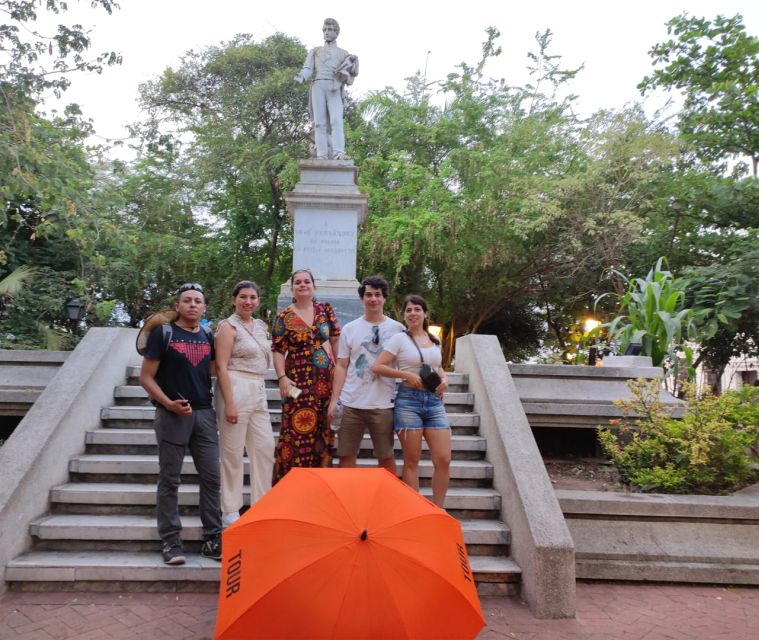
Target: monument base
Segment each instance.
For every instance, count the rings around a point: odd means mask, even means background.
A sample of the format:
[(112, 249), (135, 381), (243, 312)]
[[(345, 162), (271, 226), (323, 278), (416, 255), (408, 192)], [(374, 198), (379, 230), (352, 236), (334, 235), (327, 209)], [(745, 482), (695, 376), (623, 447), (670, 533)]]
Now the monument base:
[[(321, 279), (317, 277), (316, 283), (316, 300), (324, 302), (329, 302), (336, 314), (341, 326), (363, 315), (364, 311), (361, 300), (358, 295), (359, 282), (355, 279), (351, 280)], [(278, 312), (292, 303), (292, 294), (289, 281), (282, 285), (277, 302)]]
[(649, 356), (634, 356), (624, 355), (618, 356), (610, 355), (604, 357), (602, 362), (604, 367), (652, 367), (652, 358)]
[[(293, 270), (309, 269), (315, 278), (317, 300), (329, 302), (342, 325), (362, 315), (363, 307), (357, 291), (359, 284), (356, 277), (357, 226), (366, 218), (368, 198), (359, 191), (357, 184), (358, 170), (351, 160), (318, 160), (312, 159), (299, 162), (300, 179), (292, 191), (285, 194), (287, 209), (293, 223)], [(287, 282), (282, 285), (278, 301), (278, 311), (284, 308), (292, 302), (291, 285)]]

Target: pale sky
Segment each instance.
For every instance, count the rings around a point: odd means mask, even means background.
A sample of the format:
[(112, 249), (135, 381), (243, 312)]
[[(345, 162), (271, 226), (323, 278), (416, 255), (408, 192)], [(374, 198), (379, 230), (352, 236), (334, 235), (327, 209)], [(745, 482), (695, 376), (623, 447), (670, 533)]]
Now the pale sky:
[[(126, 136), (125, 124), (140, 119), (137, 97), (139, 83), (158, 77), (166, 67), (176, 67), (185, 51), (218, 45), (241, 32), (252, 34), (258, 40), (279, 31), (297, 38), (308, 48), (322, 44), (321, 28), (324, 17), (336, 17), (342, 29), (337, 43), (360, 58), (360, 73), (350, 92), (356, 98), (389, 85), (402, 90), (405, 78), (426, 67), (429, 80), (441, 79), (462, 61), (473, 64), (479, 60), (487, 26), (495, 26), (501, 33), (502, 55), (486, 69), (487, 74), (517, 86), (526, 82), (527, 51), (536, 51), (535, 33), (550, 28), (554, 34), (549, 52), (561, 55), (564, 68), (586, 65), (570, 89), (579, 96), (578, 111), (585, 116), (600, 108), (617, 108), (641, 98), (635, 86), (652, 68), (648, 52), (653, 45), (666, 39), (665, 21), (684, 12), (711, 20), (719, 14), (730, 16), (741, 12), (749, 34), (759, 35), (759, 3), (754, 0), (643, 0), (636, 1), (595, 0), (516, 2), (505, 0), (432, 1), (390, 0), (374, 3), (342, 0), (320, 3), (293, 0), (269, 2), (250, 0), (120, 0), (121, 8), (110, 16), (101, 10), (89, 9), (89, 1), (73, 2), (69, 15), (91, 30), (94, 52), (117, 50), (124, 56), (121, 67), (106, 68), (101, 76), (76, 74), (64, 101), (79, 103), (101, 137), (112, 139)], [(664, 105), (664, 98), (658, 95), (649, 106), (650, 110)]]

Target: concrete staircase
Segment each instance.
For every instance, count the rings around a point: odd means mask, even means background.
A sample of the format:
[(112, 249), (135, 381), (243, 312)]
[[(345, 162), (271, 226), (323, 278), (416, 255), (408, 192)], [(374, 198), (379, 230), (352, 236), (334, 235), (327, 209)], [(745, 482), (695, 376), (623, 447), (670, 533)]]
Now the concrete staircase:
[[(198, 496), (197, 475), (190, 457), (184, 463), (180, 500), (188, 562), (177, 568), (163, 565), (154, 517), (157, 470), (157, 450), (152, 424), (154, 410), (138, 383), (138, 367), (129, 366), (125, 385), (115, 387), (113, 405), (101, 409), (101, 427), (86, 433), (85, 452), (69, 461), (69, 481), (51, 489), (51, 511), (31, 524), (32, 550), (7, 564), (5, 578), (9, 588), (15, 590), (214, 591), (219, 581), (219, 563), (199, 557), (201, 530), (197, 511)], [(467, 375), (449, 374), (451, 386), (445, 402), (453, 432), (453, 462), (451, 466), (451, 484), (445, 508), (461, 522), (479, 592), (484, 595), (512, 595), (518, 593), (522, 571), (509, 557), (510, 530), (500, 519), (501, 495), (492, 487), (493, 467), (485, 460), (486, 440), (478, 434), (479, 416), (472, 411), (474, 396), (468, 392)], [(267, 380), (268, 399), (275, 432), (280, 424), (281, 409), (272, 371)], [(426, 458), (419, 467), (423, 494), (430, 496), (431, 462)], [(359, 463), (374, 467), (368, 435), (363, 441)], [(397, 447), (399, 468), (402, 458)]]

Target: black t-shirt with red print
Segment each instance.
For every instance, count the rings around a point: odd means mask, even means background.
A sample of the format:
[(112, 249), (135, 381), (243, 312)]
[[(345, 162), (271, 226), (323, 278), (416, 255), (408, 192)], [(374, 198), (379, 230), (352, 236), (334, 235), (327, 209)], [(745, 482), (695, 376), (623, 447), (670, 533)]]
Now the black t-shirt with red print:
[(180, 395), (188, 400), (192, 408), (197, 410), (212, 408), (210, 364), (215, 358), (214, 348), (205, 331), (201, 330), (196, 333), (188, 332), (172, 322), (172, 337), (167, 349), (165, 347), (163, 337), (163, 326), (158, 326), (150, 334), (144, 355), (146, 359), (161, 360), (156, 376), (156, 382), (171, 400), (179, 399)]

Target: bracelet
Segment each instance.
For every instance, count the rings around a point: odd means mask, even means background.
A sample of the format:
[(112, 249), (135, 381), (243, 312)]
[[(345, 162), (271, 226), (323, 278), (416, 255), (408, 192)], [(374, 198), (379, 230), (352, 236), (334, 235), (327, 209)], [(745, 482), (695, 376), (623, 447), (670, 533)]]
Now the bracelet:
[(285, 377), (287, 377), (287, 374), (284, 374), (280, 376), (277, 379), (278, 381)]

